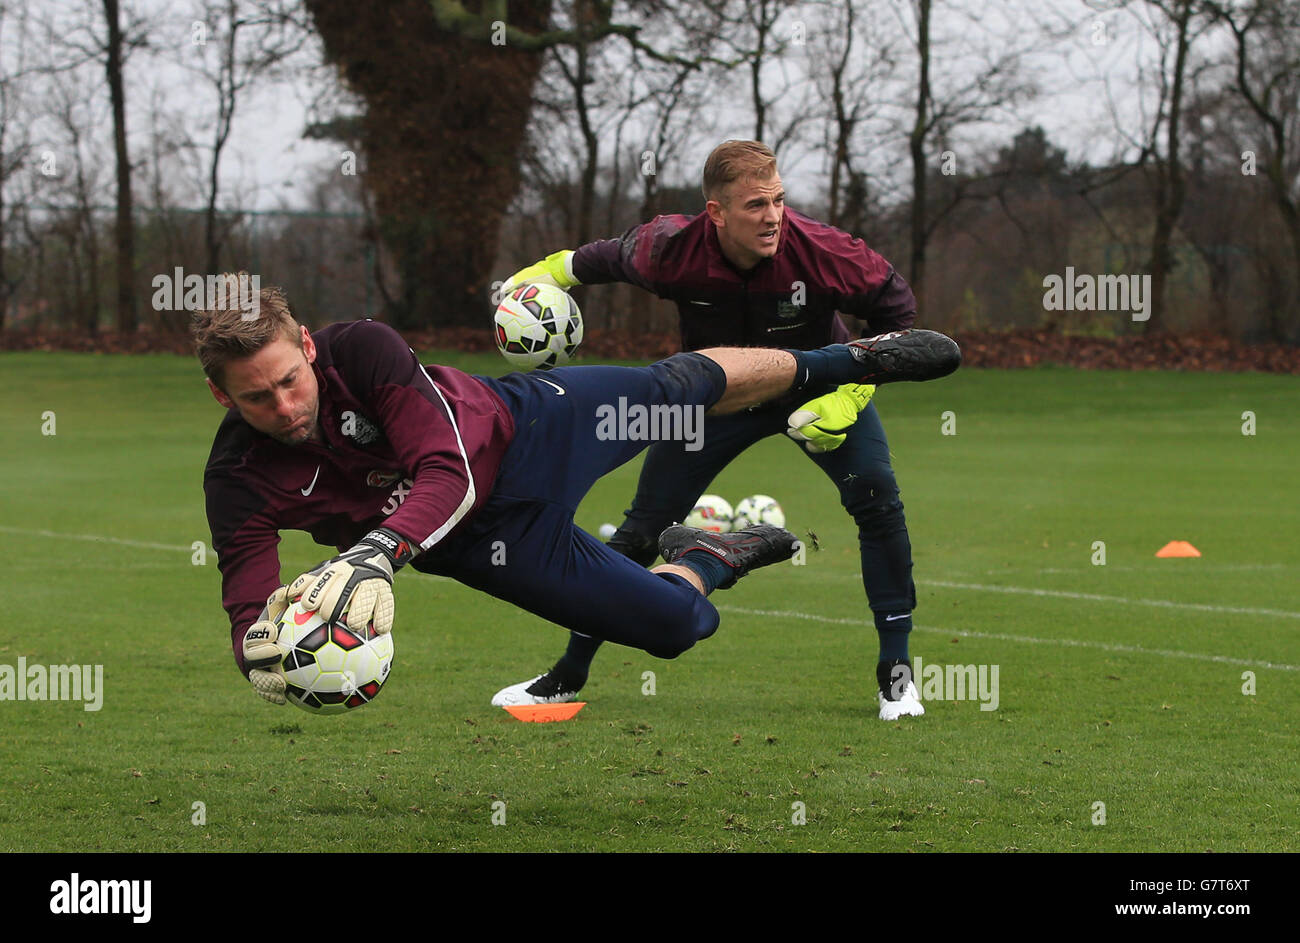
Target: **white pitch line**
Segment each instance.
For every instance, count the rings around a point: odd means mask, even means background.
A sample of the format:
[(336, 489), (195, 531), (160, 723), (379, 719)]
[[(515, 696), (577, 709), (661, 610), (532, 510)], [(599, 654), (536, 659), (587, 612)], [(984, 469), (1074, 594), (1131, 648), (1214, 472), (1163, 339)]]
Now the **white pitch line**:
[[(1220, 606), (1207, 604), (1185, 603), (1164, 600), (1132, 599), (1126, 597), (1033, 588), (917, 579), (916, 584), (935, 587), (1038, 596), (1167, 608), (1300, 619), (1300, 612), (1259, 608)], [(23, 529), (0, 524), (0, 531), (22, 535), (107, 543), (138, 548), (193, 553), (193, 547), (139, 541), (96, 535), (60, 533), (41, 529)], [(449, 580), (445, 577), (434, 577), (439, 580)]]
[(96, 535), (59, 533), (47, 530), (18, 528), (4, 525), (0, 525), (0, 531), (27, 536), (35, 536), (62, 539), (109, 543), (145, 549), (151, 549), (189, 553), (193, 553), (193, 547), (189, 546), (169, 545)]
[[(1048, 597), (1176, 609), (1183, 609), (1244, 615), (1254, 615), (1300, 619), (1300, 612), (1285, 610), (1245, 607), (1238, 607), (1125, 597), (1036, 588), (933, 580), (914, 580), (918, 585), (957, 589)], [(846, 574), (833, 574), (834, 577), (861, 581), (860, 573), (850, 577)]]
[[(179, 552), (189, 554), (193, 553), (193, 548), (189, 546), (169, 545), (96, 535), (70, 534), (37, 529), (38, 530), (18, 528), (0, 524), (0, 531), (22, 535), (107, 543), (139, 548)], [(432, 574), (417, 573), (421, 577), (440, 582), (455, 582), (451, 578)]]
[[(1243, 666), (1289, 671), (1300, 671), (1300, 665), (1276, 663), (1255, 659), (1247, 659), (1193, 652), (1149, 648), (1073, 639), (1053, 639), (998, 633), (945, 629), (940, 627), (914, 625), (914, 631), (982, 639), (1088, 648), (1121, 653), (1181, 658)], [(850, 625), (860, 627), (870, 624), (864, 619), (834, 618), (789, 611), (761, 610), (727, 606), (717, 606), (720, 612), (769, 617), (793, 618), (830, 624)]]
[(1190, 610), (1250, 615), (1256, 615), (1300, 619), (1300, 612), (1259, 608), (1226, 606), (1178, 602), (1163, 600), (1141, 599), (1086, 593), (1008, 586), (965, 583), (931, 580), (917, 580), (916, 584), (935, 587), (1072, 599)]
[[(1207, 564), (1201, 563), (1195, 568), (1199, 571), (1219, 572), (1294, 569), (1300, 565), (1279, 563), (1265, 564)], [(1041, 574), (1071, 574), (1076, 576), (1082, 572), (1088, 572), (1092, 567), (1074, 567), (1072, 568), (1041, 568), (1031, 571)], [(1106, 564), (1107, 571), (1111, 571), (1155, 573), (1159, 566), (1124, 566), (1113, 564)], [(1012, 568), (987, 570), (985, 575), (1005, 575), (1016, 570)]]

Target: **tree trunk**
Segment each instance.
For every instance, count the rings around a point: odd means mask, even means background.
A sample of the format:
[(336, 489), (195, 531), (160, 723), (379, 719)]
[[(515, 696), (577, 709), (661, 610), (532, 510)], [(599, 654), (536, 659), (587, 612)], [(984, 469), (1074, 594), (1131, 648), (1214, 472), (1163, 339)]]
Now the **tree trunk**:
[[(6, 261), (6, 227), (0, 224), (0, 333), (4, 332), (6, 324), (10, 292), (10, 283), (7, 276)], [(2, 186), (0, 186), (0, 221), (4, 221), (6, 208)], [(0, 159), (3, 159), (3, 148), (0, 146)]]
[(1296, 283), (1300, 278), (1300, 213), (1294, 200), (1281, 193), (1275, 193), (1275, 198), (1287, 229), (1290, 236), (1293, 260), (1293, 265), (1290, 273), (1292, 281), (1288, 295), (1290, 303), (1274, 311), (1270, 326), (1271, 340), (1288, 344), (1300, 343), (1294, 315), (1297, 306), (1294, 300), (1300, 288)]
[(122, 51), (123, 39), (120, 28), (118, 0), (103, 0), (108, 29), (106, 69), (113, 111), (117, 185), (116, 222), (117, 264), (117, 329), (123, 333), (135, 333), (138, 324), (134, 295), (134, 242), (131, 173), (127, 144), (122, 64)]
[(1174, 228), (1182, 214), (1185, 195), (1185, 182), (1180, 153), (1180, 137), (1183, 85), (1189, 44), (1189, 23), (1192, 13), (1191, 0), (1181, 0), (1177, 8), (1175, 24), (1178, 30), (1176, 56), (1170, 94), (1170, 105), (1166, 123), (1167, 144), (1164, 166), (1160, 171), (1157, 192), (1157, 210), (1149, 267), (1152, 278), (1149, 318), (1145, 326), (1145, 333), (1159, 333), (1165, 330), (1166, 285), (1173, 262), (1170, 245)]
[[(474, 40), (437, 28), (427, 0), (397, 0), (381, 4), (359, 4), (351, 0), (305, 0), (328, 54), (367, 104), (362, 121), (362, 145), (367, 151), (366, 184), (374, 195), (381, 239), (392, 252), (402, 283), (387, 311), (390, 322), (401, 328), (486, 325), (490, 314), (490, 275), (503, 213), (519, 185), (519, 154), (532, 103), (532, 89), (543, 56), (490, 42), (490, 34)], [(529, 30), (541, 28), (549, 18), (549, 0), (523, 0), (510, 4), (510, 25)]]
[(926, 222), (926, 189), (927, 169), (925, 157), (925, 146), (928, 129), (928, 104), (930, 96), (929, 76), (930, 60), (929, 37), (931, 0), (918, 0), (918, 47), (920, 75), (919, 79), (915, 121), (910, 137), (910, 148), (913, 176), (913, 195), (911, 211), (911, 263), (908, 281), (918, 301), (918, 310), (923, 311), (921, 300), (923, 292), (927, 235)]
[(578, 11), (576, 27), (580, 37), (575, 49), (577, 60), (576, 80), (574, 84), (575, 102), (580, 129), (584, 141), (585, 159), (582, 173), (575, 245), (584, 245), (592, 240), (592, 219), (594, 212), (596, 181), (599, 167), (599, 142), (591, 121), (586, 93), (590, 75), (589, 47), (582, 36), (589, 13), (584, 3), (577, 7)]

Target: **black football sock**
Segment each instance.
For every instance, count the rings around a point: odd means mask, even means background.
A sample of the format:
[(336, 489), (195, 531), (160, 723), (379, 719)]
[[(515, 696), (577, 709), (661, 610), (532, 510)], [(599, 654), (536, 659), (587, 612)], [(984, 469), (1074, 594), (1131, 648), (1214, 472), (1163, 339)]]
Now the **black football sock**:
[(557, 662), (550, 673), (558, 679), (572, 685), (573, 689), (581, 688), (586, 682), (591, 664), (596, 652), (602, 644), (602, 640), (572, 632), (565, 654)]
[(709, 595), (722, 583), (730, 579), (734, 573), (734, 569), (718, 557), (708, 551), (701, 548), (687, 550), (671, 563), (689, 568), (699, 576), (704, 586), (704, 595)]
[(814, 389), (854, 382), (862, 377), (866, 371), (860, 362), (852, 355), (847, 344), (834, 344), (815, 350), (787, 350), (796, 358), (796, 378), (791, 387), (792, 393), (807, 389)]
[(912, 673), (910, 665), (906, 660), (891, 659), (878, 662), (876, 672), (878, 687), (887, 700), (893, 701), (899, 699), (908, 684), (912, 679)]
[(875, 627), (878, 633), (880, 646), (879, 657), (880, 661), (907, 661), (909, 657), (908, 642), (913, 625), (910, 611), (904, 610), (900, 612), (874, 612)]

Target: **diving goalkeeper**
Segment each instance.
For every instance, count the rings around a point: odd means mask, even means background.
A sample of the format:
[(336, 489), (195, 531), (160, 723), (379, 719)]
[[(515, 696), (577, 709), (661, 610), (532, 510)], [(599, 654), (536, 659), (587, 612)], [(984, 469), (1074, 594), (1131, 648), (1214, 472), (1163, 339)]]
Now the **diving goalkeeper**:
[[(604, 435), (600, 407), (623, 400), (652, 410), (681, 404), (725, 415), (774, 399), (799, 384), (931, 379), (955, 370), (960, 355), (953, 341), (932, 332), (911, 332), (801, 352), (716, 348), (680, 354), (645, 368), (577, 367), (492, 378), (471, 376), (448, 367), (422, 364), (394, 329), (370, 320), (330, 325), (312, 333), (296, 321), (279, 289), (262, 289), (257, 299), (224, 297), (214, 309), (194, 312), (192, 334), (211, 393), (224, 408), (203, 479), (236, 662), (259, 696), (280, 705), (287, 699), (278, 622), (290, 598), (329, 619), (386, 633), (394, 623), (393, 576), (403, 566), (456, 579), (573, 631), (672, 658), (715, 632), (720, 616), (706, 596), (731, 585), (752, 569), (791, 558), (796, 548), (791, 532), (763, 525), (720, 536), (681, 526), (664, 528), (655, 539), (665, 563), (651, 572), (574, 526), (573, 512), (596, 479), (642, 452), (644, 440)], [(301, 530), (339, 552), (284, 585), (277, 547), (284, 530)]]

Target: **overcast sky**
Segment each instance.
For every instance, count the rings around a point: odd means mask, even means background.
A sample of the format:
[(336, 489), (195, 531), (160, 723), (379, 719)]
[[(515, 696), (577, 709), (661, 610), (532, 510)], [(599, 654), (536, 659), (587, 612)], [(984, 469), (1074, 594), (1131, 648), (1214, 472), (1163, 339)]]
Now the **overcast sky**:
[[(1158, 54), (1156, 43), (1137, 18), (1125, 10), (1098, 12), (1081, 0), (950, 0), (947, 11), (936, 15), (936, 30), (950, 32), (952, 56), (938, 60), (934, 68), (943, 81), (960, 83), (963, 62), (958, 51), (989, 37), (1009, 45), (1027, 43), (1041, 48), (1027, 58), (1026, 73), (1040, 88), (1039, 96), (964, 132), (964, 142), (1003, 143), (1024, 126), (1042, 124), (1053, 143), (1065, 148), (1073, 160), (1108, 161), (1124, 150), (1123, 136), (1115, 130), (1112, 108), (1134, 129), (1144, 110), (1137, 80), (1139, 60), (1151, 66)], [(305, 207), (314, 178), (339, 164), (339, 144), (305, 140), (301, 135), (311, 115), (308, 104), (332, 86), (332, 70), (320, 68), (319, 44), (311, 42), (282, 80), (264, 81), (241, 98), (230, 143), (221, 165), (222, 190), (243, 208)], [(153, 121), (161, 121), (175, 134), (188, 133), (206, 142), (215, 106), (213, 92), (181, 64), (202, 55), (213, 61), (215, 36), (209, 30), (206, 49), (193, 44), (199, 4), (187, 0), (143, 0), (135, 6), (148, 27), (151, 52), (137, 51), (127, 65), (129, 115), (134, 159), (142, 159)], [(703, 157), (717, 139), (752, 135), (753, 118), (740, 83), (704, 121), (715, 133), (685, 149), (673, 166), (663, 168), (663, 184), (695, 183)], [(819, 132), (810, 130), (783, 154), (784, 175), (793, 200), (810, 199), (823, 188), (826, 159)], [(111, 202), (111, 126), (102, 106), (95, 113), (96, 142), (90, 149), (98, 159), (105, 204)], [(32, 9), (61, 20), (72, 38), (84, 5), (67, 0), (33, 1)], [(14, 48), (14, 4), (9, 2), (3, 47), (4, 66), (11, 73), (20, 59), (30, 65), (38, 52)], [(38, 153), (47, 146), (59, 151), (57, 131), (46, 116), (32, 126)], [(797, 55), (764, 78), (773, 83), (801, 79)], [(89, 67), (83, 79), (85, 97), (105, 98), (102, 75)], [(781, 28), (798, 21), (814, 22), (821, 13), (812, 6), (792, 8), (783, 18)], [(1050, 42), (1035, 39), (1040, 23), (1062, 31), (1066, 37)], [(199, 206), (198, 189), (176, 194), (178, 202)], [(891, 92), (891, 102), (900, 112), (911, 105), (901, 92)], [(797, 104), (797, 92), (774, 108), (774, 117)], [(900, 161), (906, 150), (882, 143), (894, 161)], [(904, 29), (906, 22), (876, 23), (876, 28)], [(189, 179), (199, 180), (199, 167), (190, 160)], [(883, 0), (880, 11), (901, 19)]]

